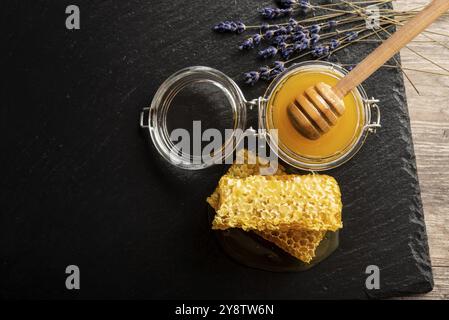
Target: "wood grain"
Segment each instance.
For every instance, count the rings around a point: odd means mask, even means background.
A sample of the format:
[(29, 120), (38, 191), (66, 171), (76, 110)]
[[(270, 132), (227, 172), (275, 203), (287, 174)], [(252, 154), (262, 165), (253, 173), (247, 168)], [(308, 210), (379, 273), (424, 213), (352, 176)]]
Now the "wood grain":
[[(449, 141), (449, 76), (441, 76), (407, 70), (407, 74), (418, 90), (420, 94), (418, 94), (410, 83), (406, 81), (406, 88), (419, 175), (428, 234), (431, 257), (433, 266), (435, 286), (433, 292), (412, 298), (439, 299), (449, 299)], [(402, 65), (406, 68), (425, 70), (441, 73), (449, 73), (441, 68), (449, 69), (449, 36), (426, 34), (442, 44), (427, 42), (431, 40), (425, 36), (421, 36), (414, 42), (408, 46), (440, 65), (440, 68), (419, 57), (409, 49), (405, 48), (401, 51)], [(425, 0), (396, 0), (395, 7), (400, 10), (416, 8), (430, 2)], [(449, 34), (449, 17), (443, 17), (428, 29), (435, 32)]]
[(338, 96), (343, 97), (354, 88), (358, 86), (396, 54), (404, 47), (410, 43), (413, 39), (428, 27), (443, 14), (449, 10), (449, 2), (446, 0), (433, 0), (430, 5), (421, 11), (401, 28), (387, 39), (379, 46), (367, 57), (361, 62), (346, 76), (334, 87), (334, 91)]

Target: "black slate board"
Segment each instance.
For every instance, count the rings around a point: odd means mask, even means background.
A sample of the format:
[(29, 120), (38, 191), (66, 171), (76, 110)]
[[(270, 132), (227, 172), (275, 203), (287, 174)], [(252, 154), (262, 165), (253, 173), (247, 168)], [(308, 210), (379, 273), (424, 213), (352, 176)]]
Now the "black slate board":
[[(81, 31), (65, 30), (65, 7), (73, 3), (65, 1), (6, 1), (1, 4), (2, 21), (7, 22), (7, 48), (2, 51), (2, 70), (7, 70), (6, 85), (2, 87), (2, 102), (0, 124), (2, 138), (0, 247), (1, 267), (0, 295), (4, 298), (347, 298), (387, 297), (431, 291), (433, 283), (414, 154), (402, 77), (396, 69), (381, 69), (366, 82), (367, 93), (381, 100), (383, 128), (369, 139), (359, 154), (344, 166), (331, 172), (341, 184), (344, 205), (344, 225), (338, 250), (320, 265), (304, 273), (270, 273), (241, 266), (228, 258), (215, 241), (207, 221), (205, 199), (227, 167), (219, 166), (195, 173), (178, 170), (160, 160), (138, 127), (139, 110), (150, 102), (154, 93), (167, 76), (181, 68), (193, 65), (204, 65), (216, 68), (232, 77), (255, 66), (253, 55), (241, 55), (234, 49), (238, 38), (213, 34), (209, 27), (218, 20), (239, 18), (254, 22), (255, 9), (272, 1), (142, 1), (76, 1), (81, 10)], [(81, 269), (81, 291), (65, 290), (65, 266), (76, 263)], [(372, 291), (365, 290), (365, 268), (373, 263), (381, 268), (381, 289)], [(342, 51), (338, 57), (345, 62), (357, 61), (371, 50), (366, 44)], [(265, 90), (263, 84), (243, 91), (248, 98), (255, 98)]]

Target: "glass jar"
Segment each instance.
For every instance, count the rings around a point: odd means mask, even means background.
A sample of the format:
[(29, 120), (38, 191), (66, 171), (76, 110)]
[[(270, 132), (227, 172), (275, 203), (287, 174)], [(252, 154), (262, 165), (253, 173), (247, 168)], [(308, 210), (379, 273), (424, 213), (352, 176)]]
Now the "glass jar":
[[(342, 148), (335, 152), (324, 156), (301, 154), (295, 151), (280, 139), (272, 135), (272, 129), (277, 129), (274, 120), (274, 111), (276, 107), (272, 104), (273, 100), (282, 87), (291, 77), (298, 76), (305, 72), (320, 72), (330, 74), (337, 80), (345, 76), (348, 71), (337, 65), (329, 62), (311, 61), (292, 65), (269, 85), (264, 96), (250, 101), (246, 100), (238, 85), (230, 77), (219, 71), (208, 67), (196, 66), (180, 70), (169, 77), (158, 89), (152, 101), (151, 106), (143, 109), (140, 118), (140, 126), (148, 130), (155, 147), (161, 156), (180, 168), (192, 170), (202, 169), (221, 161), (232, 153), (238, 143), (244, 136), (248, 109), (258, 109), (258, 131), (254, 133), (263, 135), (271, 149), (286, 163), (296, 168), (311, 171), (319, 171), (328, 170), (339, 166), (351, 159), (362, 147), (369, 133), (374, 133), (380, 126), (380, 111), (376, 99), (369, 99), (361, 84), (350, 93), (356, 103), (357, 121), (353, 129), (355, 133)], [(187, 110), (187, 118), (189, 117), (188, 108), (175, 106), (176, 99), (184, 91), (193, 92), (182, 99), (178, 99), (184, 102), (192, 97), (203, 96), (205, 103), (204, 109), (198, 113), (207, 111), (212, 115), (223, 115), (226, 108), (229, 114), (230, 134), (226, 135), (219, 151), (206, 161), (198, 154), (177, 149), (171, 138), (168, 122), (170, 118), (170, 109)], [(216, 101), (210, 100), (211, 97), (220, 97)], [(208, 109), (217, 107), (221, 107), (216, 110)], [(333, 127), (327, 135), (332, 134)]]

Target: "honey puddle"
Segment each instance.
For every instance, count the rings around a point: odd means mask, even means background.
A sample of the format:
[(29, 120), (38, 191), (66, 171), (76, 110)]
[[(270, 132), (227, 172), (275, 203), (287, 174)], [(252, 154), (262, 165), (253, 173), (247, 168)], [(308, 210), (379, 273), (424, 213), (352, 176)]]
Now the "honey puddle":
[[(339, 244), (339, 236), (338, 232), (327, 232), (327, 233), (317, 248), (315, 258), (309, 263), (305, 263), (297, 259), (272, 243), (251, 232), (246, 232), (240, 229), (229, 229), (224, 231), (218, 230), (214, 231), (218, 241), (227, 255), (237, 262), (249, 267), (274, 272), (298, 272), (308, 270), (325, 259), (337, 249)], [(215, 212), (209, 205), (208, 214), (210, 222), (212, 222)]]

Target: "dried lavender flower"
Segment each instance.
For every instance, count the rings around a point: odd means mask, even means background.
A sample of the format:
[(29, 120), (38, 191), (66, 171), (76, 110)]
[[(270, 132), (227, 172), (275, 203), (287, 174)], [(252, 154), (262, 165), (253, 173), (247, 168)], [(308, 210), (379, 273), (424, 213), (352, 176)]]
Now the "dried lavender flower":
[(247, 39), (246, 39), (238, 46), (239, 50), (248, 50), (254, 48), (254, 41), (252, 37)]
[(278, 50), (276, 47), (270, 46), (263, 50), (260, 50), (258, 54), (259, 57), (265, 59), (273, 57), (277, 54)]
[(339, 23), (335, 20), (331, 20), (327, 22), (327, 27), (330, 29), (335, 28), (338, 24)]
[(318, 43), (320, 39), (320, 35), (315, 33), (311, 35), (310, 38), (310, 45), (313, 46), (314, 46)]
[(254, 34), (252, 37), (254, 45), (258, 45), (260, 44), (262, 39), (262, 35), (260, 34)]
[(306, 13), (307, 13), (312, 6), (311, 5), (308, 0), (301, 0), (299, 3), (299, 8), (301, 12)]
[(288, 15), (292, 12), (292, 8), (288, 8), (284, 9), (278, 8), (266, 7), (260, 10), (261, 16), (267, 19), (274, 19), (283, 16)]
[(265, 66), (260, 68), (259, 67), (260, 78), (265, 80), (269, 80), (271, 72), (271, 69), (269, 67)]
[(317, 45), (311, 52), (312, 56), (316, 57), (320, 57), (328, 55), (330, 51), (328, 46)]
[(213, 26), (213, 30), (220, 33), (235, 33), (239, 34), (245, 31), (246, 30), (246, 26), (242, 22), (226, 21), (222, 21), (224, 22), (220, 22)]
[(262, 23), (260, 27), (260, 32), (263, 33), (264, 33), (269, 30), (270, 26), (268, 23)]
[(289, 36), (284, 35), (281, 35), (274, 37), (271, 42), (274, 45), (280, 46), (280, 44), (286, 41), (288, 37)]
[(298, 3), (298, 1), (296, 0), (277, 0), (278, 5), (283, 8), (290, 8), (294, 5)]
[(281, 61), (275, 61), (272, 67), (266, 66), (261, 67), (256, 71), (251, 71), (243, 74), (244, 80), (246, 84), (254, 85), (259, 79), (263, 79), (264, 80), (269, 81), (273, 79), (284, 71), (285, 71), (285, 63)]
[(299, 32), (297, 32), (292, 35), (292, 37), (291, 37), (293, 42), (297, 42), (301, 41), (306, 38), (306, 35), (301, 31)]
[(305, 38), (299, 43), (300, 45), (299, 50), (301, 51), (307, 49), (311, 46), (311, 42), (310, 39), (306, 38)]
[(256, 71), (249, 71), (251, 72), (244, 73), (244, 83), (246, 84), (253, 85), (258, 81), (260, 77), (260, 73)]
[(281, 61), (275, 61), (271, 70), (271, 78), (275, 78), (278, 75), (284, 71), (285, 71), (285, 63)]
[(237, 22), (237, 26), (236, 33), (239, 34), (243, 33), (246, 29), (246, 28), (245, 24), (241, 22)]
[(333, 39), (330, 41), (329, 48), (332, 50), (334, 50), (340, 46), (340, 41), (337, 39)]
[(239, 50), (247, 50), (251, 49), (260, 44), (262, 39), (262, 35), (258, 34), (254, 34), (253, 36), (244, 40), (239, 46)]
[(285, 63), (281, 61), (274, 61), (273, 66), (274, 64), (274, 68), (279, 70), (284, 71), (285, 69)]
[(358, 38), (358, 32), (352, 31), (346, 34), (347, 38), (346, 40), (349, 42), (353, 41)]
[(278, 45), (278, 49), (283, 49), (287, 47), (288, 46), (286, 42), (280, 42)]
[(273, 38), (275, 34), (273, 30), (269, 30), (265, 32), (263, 36), (264, 39), (269, 40)]
[(278, 29), (274, 31), (274, 33), (276, 36), (279, 35), (284, 35), (288, 33), (288, 31), (286, 27), (282, 27), (278, 28)]
[(294, 48), (290, 47), (283, 47), (280, 52), (281, 57), (286, 60), (287, 59), (294, 53)]
[(319, 33), (321, 29), (321, 27), (319, 25), (316, 24), (312, 25), (309, 29), (310, 33), (315, 34)]
[(293, 31), (295, 32), (304, 31), (305, 29), (304, 27), (299, 24), (295, 26)]
[(285, 70), (285, 66), (284, 62), (280, 61), (275, 61), (273, 64), (272, 68), (270, 68), (266, 66), (259, 69), (260, 74), (260, 78), (264, 80), (271, 80), (273, 79)]
[(297, 22), (294, 18), (290, 18), (288, 21), (288, 25), (292, 27), (295, 27), (299, 25), (298, 20)]

